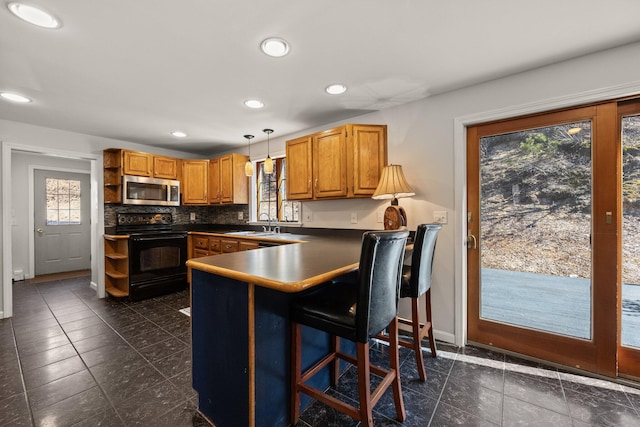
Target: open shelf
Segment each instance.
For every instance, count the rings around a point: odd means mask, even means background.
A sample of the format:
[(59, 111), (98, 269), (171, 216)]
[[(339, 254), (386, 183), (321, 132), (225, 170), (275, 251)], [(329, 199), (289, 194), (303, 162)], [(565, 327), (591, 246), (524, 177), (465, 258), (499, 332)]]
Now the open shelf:
[(123, 297), (129, 295), (129, 265), (128, 242), (128, 236), (110, 235), (104, 235), (104, 240), (105, 250), (104, 254), (105, 260), (105, 288), (106, 292), (115, 297)]

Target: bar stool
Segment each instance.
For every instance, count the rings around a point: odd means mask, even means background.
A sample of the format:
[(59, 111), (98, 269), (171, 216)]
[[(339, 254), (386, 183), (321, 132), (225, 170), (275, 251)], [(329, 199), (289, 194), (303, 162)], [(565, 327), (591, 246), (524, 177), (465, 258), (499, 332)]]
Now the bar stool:
[[(399, 345), (414, 350), (419, 376), (422, 381), (426, 381), (426, 375), (421, 347), (421, 342), (427, 333), (430, 346), (432, 357), (436, 358), (436, 347), (433, 333), (431, 307), (431, 288), (433, 261), (438, 233), (442, 227), (438, 224), (422, 224), (417, 227), (411, 261), (411, 265), (404, 265), (402, 273), (400, 298), (411, 298), (412, 319), (398, 318), (398, 322), (412, 327), (412, 341), (399, 339)], [(426, 323), (421, 323), (419, 308), (419, 298), (425, 294)], [(389, 342), (389, 335), (378, 334), (378, 338)]]
[[(292, 348), (291, 401), (291, 422), (294, 426), (298, 421), (300, 405), (300, 392), (304, 393), (321, 402), (360, 421), (367, 426), (373, 426), (372, 409), (388, 388), (392, 387), (397, 419), (402, 422), (406, 417), (402, 398), (399, 374), (399, 365), (397, 327), (400, 275), (408, 230), (365, 232), (363, 237), (357, 282), (335, 282), (323, 285), (306, 295), (293, 301), (291, 307)], [(308, 380), (331, 363), (331, 385), (337, 384), (340, 363), (338, 359), (344, 360), (358, 367), (358, 380), (359, 409), (306, 384)], [(331, 334), (331, 352), (305, 372), (301, 372), (302, 354), (302, 324)], [(369, 340), (385, 328), (389, 330), (390, 345), (390, 370), (369, 364)], [(356, 342), (356, 358), (340, 351), (340, 337)], [(370, 371), (382, 377), (382, 381), (372, 394), (370, 385)]]

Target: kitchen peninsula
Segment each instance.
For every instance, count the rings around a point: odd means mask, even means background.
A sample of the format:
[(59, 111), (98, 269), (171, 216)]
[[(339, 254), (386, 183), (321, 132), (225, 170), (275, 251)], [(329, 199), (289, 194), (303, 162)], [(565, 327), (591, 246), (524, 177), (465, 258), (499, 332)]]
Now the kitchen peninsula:
[[(357, 271), (362, 240), (358, 236), (346, 237), (282, 234), (277, 236), (284, 244), (290, 241), (297, 242), (254, 250), (190, 259), (188, 265), (192, 271), (192, 306), (193, 387), (199, 394), (199, 411), (218, 427), (235, 426), (285, 426), (289, 424), (289, 394), (290, 346), (289, 303), (297, 294), (341, 275)], [(303, 365), (308, 366), (324, 355), (329, 347), (329, 339), (326, 334), (310, 329), (303, 334), (306, 348), (312, 349), (303, 355)], [(328, 385), (328, 376), (319, 375), (317, 386)]]

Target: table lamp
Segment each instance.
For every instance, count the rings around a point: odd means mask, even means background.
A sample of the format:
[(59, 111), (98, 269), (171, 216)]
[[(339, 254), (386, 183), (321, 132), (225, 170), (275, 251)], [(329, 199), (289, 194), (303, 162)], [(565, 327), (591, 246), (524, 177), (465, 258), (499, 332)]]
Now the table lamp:
[(384, 230), (392, 230), (407, 226), (407, 221), (406, 214), (403, 208), (398, 205), (398, 198), (414, 196), (415, 192), (407, 182), (404, 176), (400, 165), (386, 165), (383, 169), (381, 178), (372, 198), (378, 200), (391, 199), (391, 205), (385, 210), (384, 217)]

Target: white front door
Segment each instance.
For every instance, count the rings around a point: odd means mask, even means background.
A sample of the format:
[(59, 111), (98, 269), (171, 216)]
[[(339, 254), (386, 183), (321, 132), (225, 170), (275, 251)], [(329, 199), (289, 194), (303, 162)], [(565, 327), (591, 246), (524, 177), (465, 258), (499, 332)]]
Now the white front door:
[(34, 176), (35, 276), (39, 275), (70, 271), (90, 269), (90, 174), (85, 174), (44, 170), (34, 170)]

